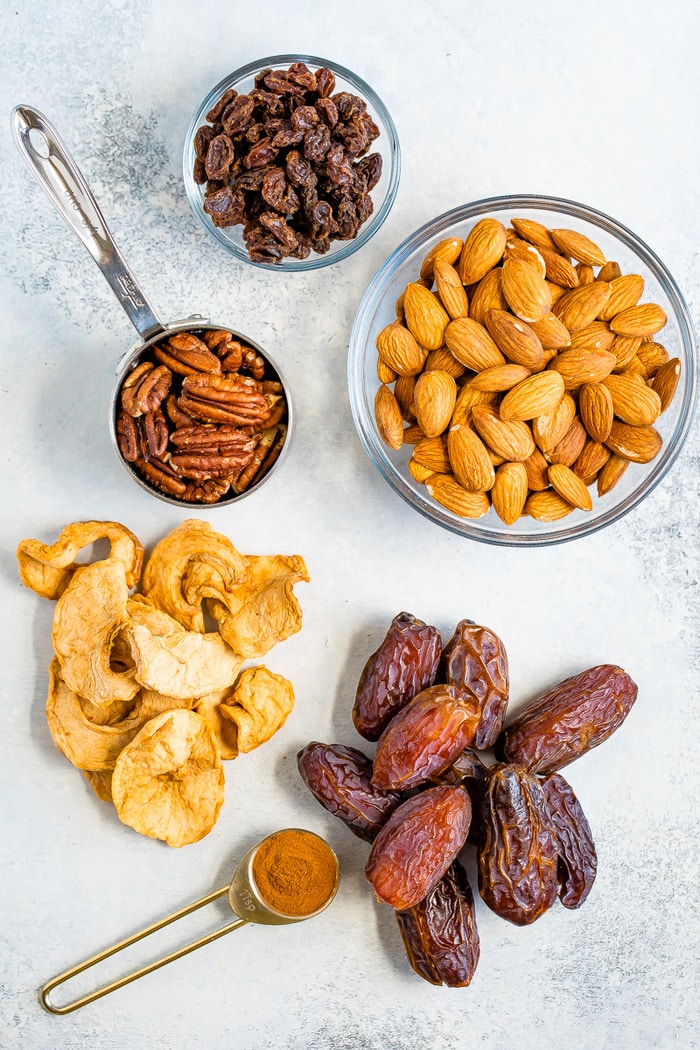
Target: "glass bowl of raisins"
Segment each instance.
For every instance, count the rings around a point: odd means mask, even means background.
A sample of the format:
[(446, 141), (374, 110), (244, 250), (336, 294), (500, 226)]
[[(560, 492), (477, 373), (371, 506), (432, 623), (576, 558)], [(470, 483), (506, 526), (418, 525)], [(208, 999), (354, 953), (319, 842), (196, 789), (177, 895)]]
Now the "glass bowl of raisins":
[(430, 520), (462, 536), (508, 547), (548, 545), (588, 535), (614, 522), (638, 505), (662, 480), (675, 461), (692, 425), (697, 383), (696, 342), (690, 315), (678, 286), (662, 261), (636, 234), (612, 218), (585, 205), (553, 197), (511, 196), (480, 200), (439, 216), (410, 235), (385, 262), (364, 293), (351, 333), (347, 380), (354, 422), (367, 453), (387, 482), (408, 504)]
[(372, 88), (352, 72), (335, 63), (313, 56), (279, 55), (252, 62), (226, 77), (207, 94), (191, 121), (184, 146), (183, 175), (190, 207), (209, 234), (236, 258), (273, 270), (310, 270), (343, 260), (368, 241), (386, 219), (396, 195), (400, 174), (400, 150), (396, 130), (388, 110)]

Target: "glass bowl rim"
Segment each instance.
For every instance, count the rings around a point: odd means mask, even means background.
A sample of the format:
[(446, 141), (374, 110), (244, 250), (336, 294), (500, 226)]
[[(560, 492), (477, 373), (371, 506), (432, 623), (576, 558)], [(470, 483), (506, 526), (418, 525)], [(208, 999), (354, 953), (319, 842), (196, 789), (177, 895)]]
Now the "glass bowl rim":
[[(368, 242), (382, 226), (393, 206), (398, 190), (401, 173), (401, 151), (397, 130), (388, 108), (373, 88), (357, 74), (337, 62), (311, 55), (299, 54), (279, 54), (250, 62), (226, 75), (201, 100), (188, 126), (183, 148), (183, 179), (190, 208), (205, 230), (234, 257), (260, 269), (267, 269), (276, 272), (303, 272), (322, 268), (344, 260)], [(383, 162), (389, 161), (389, 174), (387, 186), (380, 205), (363, 225), (355, 238), (345, 242), (336, 250), (319, 255), (312, 252), (306, 260), (283, 260), (279, 263), (255, 262), (250, 259), (245, 249), (232, 242), (220, 228), (211, 223), (203, 210), (191, 169), (194, 137), (206, 114), (220, 95), (233, 84), (266, 67), (290, 64), (299, 61), (318, 68), (326, 67), (352, 85), (363, 98), (370, 103), (382, 121), (381, 133), (389, 142), (382, 154)]]
[[(639, 504), (663, 479), (680, 453), (693, 421), (697, 393), (696, 338), (688, 307), (675, 280), (661, 259), (637, 234), (614, 218), (590, 206), (564, 198), (533, 194), (507, 194), (480, 199), (444, 212), (409, 234), (386, 259), (365, 290), (354, 319), (350, 335), (347, 370), (348, 390), (353, 421), (366, 453), (389, 485), (415, 510), (431, 521), (462, 537), (497, 546), (518, 547), (550, 546), (590, 535), (619, 520)], [(684, 356), (682, 361), (685, 378), (677, 423), (673, 432), (666, 441), (655, 467), (626, 498), (611, 505), (609, 509), (572, 525), (550, 528), (531, 534), (488, 532), (479, 526), (478, 519), (454, 519), (445, 508), (421, 500), (393, 464), (376, 433), (372, 411), (365, 398), (364, 367), (369, 331), (373, 317), (394, 275), (420, 246), (456, 224), (482, 215), (492, 209), (518, 208), (556, 212), (593, 224), (620, 241), (644, 263), (658, 281), (673, 308), (673, 314)]]

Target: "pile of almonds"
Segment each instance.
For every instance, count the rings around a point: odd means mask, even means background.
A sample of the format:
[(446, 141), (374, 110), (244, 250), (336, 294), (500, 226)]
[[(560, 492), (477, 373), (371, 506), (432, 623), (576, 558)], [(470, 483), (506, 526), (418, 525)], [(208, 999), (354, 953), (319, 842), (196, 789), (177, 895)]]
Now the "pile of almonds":
[(436, 501), (460, 517), (480, 518), (492, 508), (507, 526), (526, 514), (544, 523), (559, 520), (576, 509), (591, 511), (593, 504), (590, 487), (595, 483), (599, 497), (611, 491), (631, 463), (648, 463), (659, 453), (663, 440), (653, 424), (672, 401), (680, 376), (680, 365), (655, 338), (667, 322), (665, 311), (653, 302), (641, 302), (645, 281), (639, 274), (625, 274), (586, 235), (571, 229), (550, 229), (531, 219), (513, 218), (509, 229), (493, 216), (478, 221), (466, 238), (448, 237), (435, 244), (422, 261), (419, 279), (408, 284), (396, 305), (397, 319), (377, 335), (379, 389), (375, 398), (375, 418), (381, 438), (392, 449), (413, 445), (407, 469)]

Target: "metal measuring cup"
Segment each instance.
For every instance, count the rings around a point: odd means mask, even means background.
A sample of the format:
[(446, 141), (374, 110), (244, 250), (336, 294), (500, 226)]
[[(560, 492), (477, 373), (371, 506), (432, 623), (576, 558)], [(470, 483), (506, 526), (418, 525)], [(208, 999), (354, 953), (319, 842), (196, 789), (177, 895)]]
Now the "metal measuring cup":
[[(239, 864), (230, 883), (115, 944), (58, 975), (45, 984), (40, 993), (41, 1002), (48, 1011), (57, 1014), (68, 1014), (213, 941), (246, 924), (281, 925), (303, 921), (321, 914), (330, 904), (336, 895), (340, 879), (340, 868), (336, 854), (324, 839), (309, 830), (293, 828), (275, 832), (259, 842), (250, 850)], [(288, 915), (275, 910), (263, 898), (254, 878), (254, 862), (259, 850), (271, 840), (290, 831), (298, 832), (315, 840), (325, 851), (335, 870), (335, 877), (330, 891), (324, 902), (312, 912), (300, 915)], [(226, 894), (231, 910), (238, 916), (235, 920), (160, 958), (63, 1005), (55, 1004), (50, 997), (53, 990), (112, 956), (212, 902)]]
[(99, 207), (80, 170), (52, 124), (39, 111), (21, 104), (13, 110), (11, 121), (13, 135), (19, 151), (31, 171), (69, 227), (74, 232), (93, 258), (140, 337), (140, 341), (122, 356), (117, 366), (115, 384), (109, 408), (110, 433), (115, 452), (132, 479), (152, 495), (173, 505), (202, 509), (203, 503), (169, 495), (150, 485), (123, 455), (117, 437), (117, 418), (121, 385), (126, 376), (147, 357), (150, 349), (163, 338), (178, 332), (196, 332), (206, 329), (230, 331), (235, 339), (255, 350), (269, 365), (269, 377), (281, 384), (287, 408), (287, 429), (282, 448), (271, 470), (242, 492), (232, 492), (206, 507), (227, 505), (257, 490), (280, 464), (288, 451), (293, 423), (292, 407), (288, 385), (271, 357), (253, 340), (226, 324), (216, 324), (198, 314), (165, 325), (159, 319), (116, 246)]

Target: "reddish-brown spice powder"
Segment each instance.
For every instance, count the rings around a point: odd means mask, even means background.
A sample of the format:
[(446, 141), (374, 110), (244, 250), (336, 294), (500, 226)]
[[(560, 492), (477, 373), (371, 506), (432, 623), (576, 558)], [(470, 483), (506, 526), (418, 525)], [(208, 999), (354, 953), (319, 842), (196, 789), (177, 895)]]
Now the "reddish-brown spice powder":
[(254, 857), (252, 868), (253, 877), (261, 898), (272, 909), (285, 915), (300, 916), (312, 914), (326, 903), (333, 894), (337, 881), (337, 861), (330, 847), (315, 834), (301, 830), (289, 829), (275, 834), (263, 843)]

